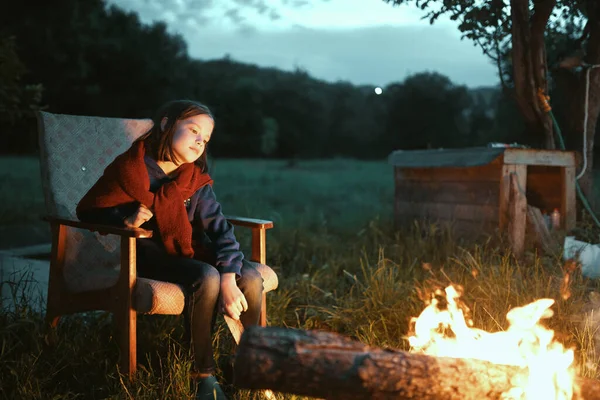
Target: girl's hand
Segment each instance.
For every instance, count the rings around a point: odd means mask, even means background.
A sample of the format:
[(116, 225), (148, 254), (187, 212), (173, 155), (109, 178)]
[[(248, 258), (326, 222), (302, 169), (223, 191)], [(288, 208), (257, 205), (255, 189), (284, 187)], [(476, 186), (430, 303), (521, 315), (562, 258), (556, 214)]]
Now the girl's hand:
[(123, 220), (126, 227), (132, 228), (136, 228), (141, 226), (141, 225), (149, 220), (153, 217), (153, 213), (145, 205), (141, 204), (140, 205), (135, 213), (128, 217)]
[(221, 289), (220, 293), (221, 299), (221, 307), (223, 311), (227, 313), (228, 316), (235, 320), (239, 320), (240, 314), (248, 309), (248, 304), (243, 294), (237, 285), (235, 278), (236, 273), (225, 273), (221, 275)]

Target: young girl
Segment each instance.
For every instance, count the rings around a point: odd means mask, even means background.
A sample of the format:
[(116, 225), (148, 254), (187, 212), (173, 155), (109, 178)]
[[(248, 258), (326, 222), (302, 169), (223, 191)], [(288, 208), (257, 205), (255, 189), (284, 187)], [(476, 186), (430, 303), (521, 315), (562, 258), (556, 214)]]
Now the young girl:
[(197, 383), (197, 398), (226, 398), (213, 375), (215, 368), (211, 337), (217, 311), (221, 310), (247, 327), (258, 324), (262, 298), (263, 282), (261, 275), (243, 257), (232, 226), (223, 215), (212, 188), (212, 181), (207, 172), (206, 147), (214, 129), (214, 119), (207, 106), (191, 101), (173, 101), (164, 105), (153, 119), (153, 127), (107, 167), (104, 173), (78, 204), (77, 215), (83, 221), (149, 229), (154, 231), (153, 238), (137, 240), (138, 276), (181, 284), (186, 290), (185, 322), (194, 356), (194, 370), (191, 375)]

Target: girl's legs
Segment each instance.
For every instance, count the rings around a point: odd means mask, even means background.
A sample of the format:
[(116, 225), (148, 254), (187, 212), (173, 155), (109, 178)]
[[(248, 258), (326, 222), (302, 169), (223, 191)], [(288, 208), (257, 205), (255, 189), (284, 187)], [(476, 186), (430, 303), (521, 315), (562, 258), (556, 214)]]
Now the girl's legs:
[(215, 366), (212, 344), (212, 333), (216, 317), (220, 286), (220, 274), (213, 266), (193, 259), (185, 259), (183, 270), (189, 271), (184, 273), (189, 279), (186, 287), (188, 294), (188, 299), (184, 311), (186, 331), (193, 349), (195, 370), (201, 374), (214, 374)]
[(248, 310), (240, 315), (240, 320), (245, 328), (258, 324), (259, 322), (262, 301), (263, 283), (263, 279), (259, 272), (248, 262), (244, 260), (241, 272), (242, 276), (237, 278), (236, 283), (244, 295), (248, 304)]
[(215, 366), (212, 345), (212, 332), (216, 316), (216, 309), (220, 288), (220, 274), (213, 266), (197, 260), (181, 257), (168, 256), (161, 247), (151, 240), (141, 239), (138, 243), (138, 274), (142, 277), (175, 283), (180, 285), (185, 289), (186, 299), (184, 310), (186, 337), (190, 342), (193, 351), (195, 372), (202, 374), (210, 374), (214, 372)]
[[(216, 268), (206, 263), (192, 259), (168, 256), (161, 247), (151, 240), (142, 238), (138, 243), (138, 274), (143, 277), (176, 283), (182, 285), (186, 291), (186, 303), (184, 311), (186, 331), (192, 347), (194, 355), (195, 372), (202, 374), (210, 374), (214, 372), (215, 365), (212, 346), (212, 331), (216, 317), (217, 305), (220, 289), (220, 275)], [(240, 315), (240, 319), (244, 327), (250, 327), (259, 323), (262, 300), (263, 280), (259, 272), (248, 262), (244, 260), (241, 272), (241, 276), (236, 279), (237, 284), (244, 295), (248, 304), (248, 310)]]

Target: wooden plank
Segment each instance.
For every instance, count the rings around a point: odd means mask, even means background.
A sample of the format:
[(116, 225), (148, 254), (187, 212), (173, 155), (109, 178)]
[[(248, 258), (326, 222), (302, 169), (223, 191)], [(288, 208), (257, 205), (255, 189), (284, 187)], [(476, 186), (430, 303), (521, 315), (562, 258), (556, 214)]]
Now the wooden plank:
[(531, 231), (534, 235), (536, 239), (536, 244), (547, 254), (552, 254), (555, 252), (559, 245), (558, 241), (552, 236), (548, 228), (540, 210), (538, 208), (528, 205), (527, 208), (527, 229), (531, 229)]
[(264, 220), (260, 219), (250, 218), (234, 216), (225, 216), (226, 218), (231, 224), (251, 228), (255, 228), (268, 229), (273, 228), (273, 222), (269, 220)]
[[(266, 231), (269, 227), (268, 226), (264, 228), (252, 228), (251, 257), (251, 261), (258, 262), (256, 263), (266, 264)], [(262, 294), (261, 313), (260, 311), (259, 322), (260, 326), (266, 326), (267, 322), (267, 317), (266, 294), (264, 291)], [(239, 344), (239, 339), (235, 341)]]
[(501, 231), (505, 230), (508, 225), (509, 216), (508, 211), (510, 196), (510, 182), (511, 184), (510, 176), (515, 172), (514, 165), (504, 165), (502, 168), (501, 177), (499, 187), (499, 206), (498, 211), (499, 227)]
[(408, 216), (424, 218), (448, 220), (455, 220), (494, 221), (498, 221), (498, 211), (497, 206), (476, 204), (458, 204), (444, 203), (422, 202), (410, 202), (399, 200), (395, 202), (398, 217), (403, 216)]
[(259, 325), (263, 327), (267, 326), (267, 303), (266, 294), (263, 290), (262, 296), (261, 309), (259, 320)]
[(61, 301), (64, 295), (63, 293), (66, 289), (66, 285), (64, 279), (64, 271), (66, 248), (66, 236), (67, 230), (66, 226), (55, 223), (51, 223), (52, 240), (51, 259), (50, 264), (47, 295), (46, 322), (50, 328), (56, 328), (61, 315), (64, 314), (63, 304)]
[(562, 197), (561, 206), (561, 222), (564, 229), (568, 231), (575, 228), (576, 222), (576, 172), (575, 167), (566, 167), (561, 169), (562, 181), (563, 181), (561, 197)]
[(121, 352), (121, 372), (127, 376), (131, 381), (134, 377), (137, 369), (137, 336), (136, 332), (137, 322), (137, 314), (133, 307), (133, 294), (135, 283), (137, 277), (136, 262), (136, 238), (121, 237), (121, 267), (119, 279), (117, 286), (118, 294), (119, 298), (113, 309), (119, 330), (118, 335), (118, 341)]
[(484, 166), (471, 167), (425, 168), (405, 168), (395, 167), (396, 179), (424, 181), (499, 181), (501, 170), (501, 164), (498, 162), (494, 162)]
[(498, 205), (498, 186), (497, 182), (487, 181), (475, 181), (471, 182), (467, 181), (450, 182), (446, 181), (410, 181), (400, 180), (396, 182), (396, 198), (403, 201), (414, 202), (458, 203), (467, 204), (481, 204)]
[(526, 226), (527, 204), (526, 192), (527, 178), (527, 165), (514, 165), (514, 171), (510, 175), (511, 186), (510, 187), (510, 203), (509, 208), (510, 212), (509, 227), (509, 241), (511, 245), (513, 253), (516, 257), (522, 256), (524, 249)]
[(575, 167), (575, 160), (574, 153), (565, 151), (555, 150), (525, 149), (509, 148), (504, 152), (504, 164), (529, 165), (539, 165), (560, 166)]
[(42, 218), (51, 223), (58, 223), (67, 226), (88, 230), (102, 234), (111, 234), (118, 235), (122, 237), (147, 238), (151, 238), (154, 232), (140, 228), (136, 228), (118, 227), (107, 225), (88, 223), (60, 217), (52, 216), (46, 216)]
[(252, 231), (251, 257), (251, 261), (253, 261), (262, 264), (266, 264), (266, 228), (253, 228)]

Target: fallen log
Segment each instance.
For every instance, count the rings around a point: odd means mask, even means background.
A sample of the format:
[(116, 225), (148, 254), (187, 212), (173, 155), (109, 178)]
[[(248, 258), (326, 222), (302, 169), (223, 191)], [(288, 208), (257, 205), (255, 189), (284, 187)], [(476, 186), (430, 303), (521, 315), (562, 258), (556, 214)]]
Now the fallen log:
[[(513, 380), (518, 379), (521, 368), (471, 359), (460, 359), (414, 354), (397, 350), (382, 349), (368, 346), (335, 333), (271, 327), (252, 327), (245, 331), (236, 352), (234, 368), (234, 383), (238, 388), (253, 389), (271, 389), (276, 391), (327, 399), (430, 399), (465, 400), (500, 399), (501, 395), (512, 387)], [(587, 379), (577, 379), (581, 391), (574, 398), (587, 400), (600, 399), (600, 382)]]

